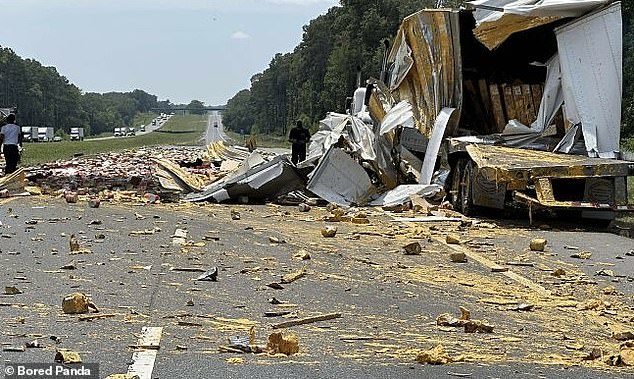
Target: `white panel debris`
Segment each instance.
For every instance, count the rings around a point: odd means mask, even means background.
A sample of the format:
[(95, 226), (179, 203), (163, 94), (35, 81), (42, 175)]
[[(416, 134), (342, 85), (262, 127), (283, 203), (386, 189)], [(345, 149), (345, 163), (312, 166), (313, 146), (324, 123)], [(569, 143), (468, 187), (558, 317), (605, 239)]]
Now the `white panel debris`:
[(621, 3), (617, 2), (602, 10), (580, 18), (556, 30), (557, 40), (561, 62), (562, 80), (564, 91), (564, 100), (568, 109), (573, 103), (579, 115), (588, 154), (590, 157), (616, 158), (619, 147), (621, 116), (622, 72), (622, 40)]
[(337, 148), (331, 148), (321, 160), (307, 185), (307, 189), (326, 200), (340, 205), (347, 206), (352, 204), (359, 205), (364, 205), (368, 203), (369, 198), (375, 191), (366, 172), (361, 165), (342, 150)]

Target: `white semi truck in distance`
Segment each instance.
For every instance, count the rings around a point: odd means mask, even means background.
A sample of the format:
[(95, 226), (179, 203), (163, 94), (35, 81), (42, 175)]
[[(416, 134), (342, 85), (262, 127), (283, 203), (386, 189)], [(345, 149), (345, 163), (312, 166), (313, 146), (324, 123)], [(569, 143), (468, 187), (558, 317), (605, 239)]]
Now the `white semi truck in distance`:
[(73, 141), (83, 141), (84, 137), (84, 128), (78, 127), (72, 127), (70, 130), (70, 140)]
[(23, 142), (32, 142), (37, 141), (38, 137), (38, 127), (32, 126), (22, 126), (21, 129)]
[(37, 141), (40, 142), (48, 142), (53, 141), (54, 135), (54, 128), (52, 127), (38, 127), (37, 130)]

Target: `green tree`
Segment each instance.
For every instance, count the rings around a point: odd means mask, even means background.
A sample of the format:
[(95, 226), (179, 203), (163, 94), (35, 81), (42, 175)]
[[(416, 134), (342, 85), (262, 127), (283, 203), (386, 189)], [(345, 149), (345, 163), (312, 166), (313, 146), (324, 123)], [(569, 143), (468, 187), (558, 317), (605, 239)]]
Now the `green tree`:
[(195, 110), (190, 110), (189, 112), (193, 114), (199, 114), (201, 115), (205, 113), (205, 107), (204, 103), (198, 100), (193, 100), (188, 104), (187, 108), (193, 109)]
[[(71, 127), (81, 126), (86, 129), (87, 134), (96, 134), (104, 132), (110, 132), (113, 127), (122, 126), (131, 126), (136, 114), (146, 112), (159, 105), (155, 96), (138, 89), (128, 93), (112, 92), (104, 94), (92, 93), (85, 94), (65, 77), (59, 74), (54, 67), (45, 67), (35, 60), (21, 58), (8, 48), (0, 47), (0, 106), (16, 107), (20, 124), (24, 125), (53, 126), (58, 133), (68, 133)], [(162, 104), (167, 107), (171, 104), (167, 101)]]
[[(343, 0), (340, 7), (333, 7), (327, 13), (316, 18), (304, 26), (302, 40), (291, 54), (276, 54), (266, 70), (253, 76), (248, 103), (252, 108), (247, 112), (242, 109), (241, 113), (251, 113), (254, 120), (253, 127), (261, 133), (284, 135), (291, 124), (298, 118), (309, 120), (307, 126), (315, 125), (329, 111), (344, 111), (347, 97), (352, 95), (356, 87), (357, 66), (361, 67), (362, 78), (379, 77), (385, 50), (383, 43), (384, 38), (391, 39), (403, 17), (419, 9), (435, 5), (433, 1), (409, 0), (377, 0), (371, 1)], [(244, 93), (239, 101), (228, 101), (226, 114), (232, 114), (234, 106), (245, 107)], [(224, 124), (231, 129), (238, 118), (224, 118)]]
[(237, 93), (233, 98), (228, 101), (227, 108), (223, 113), (223, 124), (228, 129), (238, 133), (242, 132), (250, 134), (254, 123), (254, 119), (252, 111), (253, 107), (251, 103), (251, 92), (245, 89)]

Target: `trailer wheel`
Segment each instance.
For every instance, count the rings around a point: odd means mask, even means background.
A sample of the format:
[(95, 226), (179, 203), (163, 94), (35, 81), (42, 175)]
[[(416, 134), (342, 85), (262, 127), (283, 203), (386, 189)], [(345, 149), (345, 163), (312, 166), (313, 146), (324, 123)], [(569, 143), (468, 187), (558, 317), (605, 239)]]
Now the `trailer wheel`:
[(474, 171), (473, 164), (474, 163), (470, 160), (463, 162), (464, 167), (461, 171), (461, 175), (459, 197), (459, 211), (463, 214), (467, 216), (474, 214), (474, 207), (472, 197), (473, 193), (472, 188), (472, 179)]
[(453, 169), (451, 183), (449, 191), (449, 200), (453, 206), (455, 210), (460, 210), (461, 206), (461, 188), (462, 174), (467, 160), (461, 159), (455, 163), (455, 165)]

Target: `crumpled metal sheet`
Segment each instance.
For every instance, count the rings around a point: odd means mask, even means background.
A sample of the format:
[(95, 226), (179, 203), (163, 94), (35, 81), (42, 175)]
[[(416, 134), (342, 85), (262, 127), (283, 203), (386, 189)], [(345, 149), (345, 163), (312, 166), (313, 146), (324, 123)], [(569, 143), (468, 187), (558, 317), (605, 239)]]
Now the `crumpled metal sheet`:
[(474, 29), (474, 34), (479, 41), (486, 46), (489, 50), (493, 50), (498, 47), (513, 34), (519, 32), (527, 30), (543, 25), (549, 24), (562, 18), (559, 17), (529, 17), (512, 14), (504, 14), (501, 18), (491, 21), (482, 22), (479, 26)]
[(251, 199), (266, 200), (270, 200), (276, 197), (304, 187), (304, 182), (294, 169), (287, 155), (279, 155), (269, 161), (258, 164), (242, 172), (238, 172), (231, 176), (216, 182), (207, 187), (200, 192), (193, 192), (183, 197), (187, 201), (208, 201), (213, 200), (219, 202), (225, 201), (230, 199), (235, 200), (244, 197)]
[(565, 17), (578, 17), (594, 9), (611, 2), (613, 0), (479, 0), (467, 2), (468, 6), (476, 9), (474, 16), (476, 21), (475, 36), (488, 48), (492, 50), (498, 46), (514, 33), (550, 23)]
[(342, 149), (331, 147), (322, 158), (313, 172), (310, 180), (307, 185), (307, 189), (324, 199), (342, 206), (357, 205), (366, 205), (372, 196), (376, 194), (376, 190), (372, 184), (368, 175), (362, 166), (355, 160), (345, 153)]
[(494, 21), (500, 18), (505, 14), (514, 14), (528, 17), (545, 16), (568, 17), (577, 17), (586, 13), (603, 5), (608, 4), (614, 0), (473, 0), (466, 3), (476, 9), (475, 15), (477, 24), (488, 21)]
[[(546, 64), (547, 70), (546, 79), (540, 104), (537, 119), (531, 125), (531, 129), (540, 133), (551, 124), (557, 112), (561, 107), (564, 102), (564, 98), (563, 89), (561, 83), (561, 73), (559, 55), (557, 54), (550, 58)], [(575, 125), (579, 120), (569, 120)]]
[(324, 155), (329, 148), (337, 143), (342, 136), (353, 153), (358, 154), (361, 159), (374, 161), (376, 158), (376, 154), (374, 150), (374, 143), (375, 137), (371, 127), (355, 116), (331, 112), (327, 114), (326, 118), (320, 121), (320, 130), (312, 136), (307, 160)]
[(219, 141), (208, 144), (204, 158), (207, 160), (215, 161), (230, 160), (237, 161), (241, 162), (249, 156), (250, 152), (245, 148), (240, 148), (236, 146), (228, 146), (222, 141)]
[(415, 123), (411, 104), (407, 101), (401, 101), (389, 110), (381, 122), (379, 129), (380, 130), (379, 134), (382, 135), (394, 131), (397, 127), (410, 128), (415, 128)]
[[(402, 22), (395, 40), (401, 42), (394, 45), (388, 57), (388, 64), (390, 71), (391, 94), (396, 102), (406, 100), (411, 104), (416, 126), (423, 135), (429, 137), (437, 116), (444, 107), (451, 107), (460, 109), (462, 105), (462, 81), (459, 18), (459, 11), (437, 10), (423, 10), (406, 17)], [(410, 50), (412, 54), (403, 54), (404, 45)], [(448, 128), (451, 132), (456, 125), (452, 124)], [(414, 60), (410, 65), (409, 59)]]
[(375, 206), (392, 207), (404, 204), (409, 201), (412, 195), (418, 195), (424, 198), (431, 197), (439, 193), (444, 189), (440, 186), (435, 184), (421, 185), (423, 184), (414, 184), (410, 185), (400, 185), (395, 188), (394, 189), (384, 193), (369, 204)]
[(394, 102), (394, 100), (391, 96), (388, 87), (382, 82), (374, 79), (370, 81), (370, 85), (373, 89), (370, 94), (367, 108), (372, 120), (377, 123), (381, 123)]
[[(185, 193), (196, 191), (201, 191), (205, 184), (199, 177), (190, 174), (169, 160), (164, 159), (152, 158), (152, 162), (156, 164), (159, 168), (158, 172), (162, 179), (170, 179)], [(172, 189), (176, 188), (166, 181), (160, 183), (165, 187), (169, 186)]]
[(455, 108), (446, 107), (442, 109), (437, 116), (430, 140), (424, 157), (419, 180), (419, 184), (428, 185), (432, 182), (431, 181), (435, 167), (437, 158), (446, 129), (451, 119), (451, 117), (455, 110)]
[(557, 41), (561, 63), (562, 83), (566, 110), (576, 110), (580, 120), (587, 151), (589, 156), (605, 158), (617, 158), (619, 148), (621, 119), (622, 68), (622, 46), (621, 3), (617, 2), (602, 10), (582, 17), (556, 30)]

